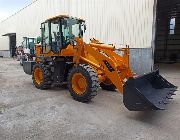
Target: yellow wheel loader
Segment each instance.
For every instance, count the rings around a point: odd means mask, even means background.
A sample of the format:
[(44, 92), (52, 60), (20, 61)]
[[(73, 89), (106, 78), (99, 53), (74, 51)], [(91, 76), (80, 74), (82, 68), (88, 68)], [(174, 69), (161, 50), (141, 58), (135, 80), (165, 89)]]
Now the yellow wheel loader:
[(25, 62), (23, 66), (24, 72), (32, 76), (33, 82), (36, 88), (44, 90), (49, 88), (53, 85), (60, 85), (66, 83), (68, 86), (71, 96), (76, 100), (80, 102), (88, 102), (97, 95), (99, 87), (103, 89), (112, 91), (118, 89), (123, 95), (123, 100), (125, 107), (131, 111), (156, 110), (164, 110), (167, 103), (176, 90), (177, 88), (166, 80), (160, 75), (158, 70), (152, 72), (141, 76), (135, 77), (133, 72), (130, 66), (129, 57), (130, 52), (129, 47), (127, 47), (121, 49), (117, 49), (112, 45), (107, 45), (102, 43), (95, 39), (91, 39), (89, 44), (86, 44), (83, 40), (83, 35), (86, 29), (85, 20), (63, 15), (61, 15), (46, 20), (46, 21), (41, 24), (41, 31), (42, 37), (41, 44), (36, 44), (36, 61)]

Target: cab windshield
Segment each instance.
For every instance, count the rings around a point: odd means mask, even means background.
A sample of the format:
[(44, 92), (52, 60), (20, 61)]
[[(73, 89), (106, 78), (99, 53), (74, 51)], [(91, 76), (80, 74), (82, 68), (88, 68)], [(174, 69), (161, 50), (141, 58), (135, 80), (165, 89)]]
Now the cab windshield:
[(69, 19), (65, 19), (62, 24), (62, 29), (63, 35), (65, 38), (65, 40), (72, 40), (76, 37), (80, 37), (81, 38), (83, 37), (83, 33), (85, 24), (83, 21), (77, 19), (71, 18), (67, 18)]

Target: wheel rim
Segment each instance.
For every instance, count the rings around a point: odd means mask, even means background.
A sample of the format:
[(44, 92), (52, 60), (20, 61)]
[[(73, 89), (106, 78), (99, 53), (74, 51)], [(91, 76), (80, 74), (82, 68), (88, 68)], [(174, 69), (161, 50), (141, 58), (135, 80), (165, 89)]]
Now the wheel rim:
[(41, 69), (42, 68), (36, 68), (34, 72), (34, 78), (37, 84), (40, 85), (43, 81), (43, 73)]
[(85, 92), (87, 88), (87, 81), (85, 77), (85, 75), (84, 77), (81, 73), (77, 73), (73, 75), (72, 80), (72, 86), (73, 90), (77, 93), (75, 94), (82, 95), (85, 93)]

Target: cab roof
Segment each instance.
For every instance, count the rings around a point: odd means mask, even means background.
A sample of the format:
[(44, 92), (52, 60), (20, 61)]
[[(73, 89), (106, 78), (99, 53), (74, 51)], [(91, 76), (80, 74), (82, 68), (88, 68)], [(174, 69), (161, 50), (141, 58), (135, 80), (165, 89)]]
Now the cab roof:
[(45, 22), (59, 19), (69, 18), (73, 18), (81, 21), (84, 22), (86, 20), (78, 18), (67, 15), (57, 15), (59, 16), (52, 17), (47, 19)]

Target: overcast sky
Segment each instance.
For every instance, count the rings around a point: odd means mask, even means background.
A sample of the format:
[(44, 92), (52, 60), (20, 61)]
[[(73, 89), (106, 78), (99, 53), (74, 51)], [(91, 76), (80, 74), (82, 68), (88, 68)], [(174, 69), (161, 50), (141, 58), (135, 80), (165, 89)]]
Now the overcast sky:
[(0, 0), (0, 22), (10, 16), (24, 7), (32, 2), (32, 0)]

